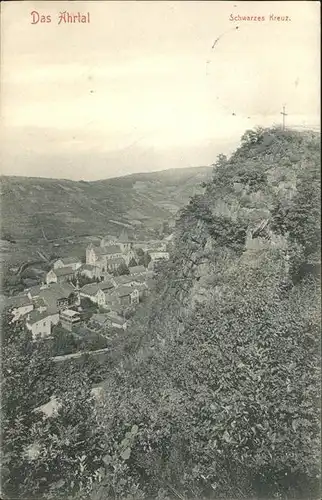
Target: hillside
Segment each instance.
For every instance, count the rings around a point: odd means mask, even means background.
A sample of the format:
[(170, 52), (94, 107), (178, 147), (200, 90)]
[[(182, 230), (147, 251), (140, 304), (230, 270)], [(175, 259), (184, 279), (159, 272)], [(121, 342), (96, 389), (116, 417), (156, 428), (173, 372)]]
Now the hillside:
[[(143, 498), (222, 498), (317, 499), (319, 484), (319, 458), (320, 310), (319, 288), (320, 280), (320, 142), (319, 135), (274, 129), (259, 129), (243, 134), (241, 145), (229, 159), (220, 154), (214, 168), (212, 179), (206, 183), (204, 194), (194, 197), (182, 211), (176, 225), (174, 250), (171, 259), (159, 269), (156, 296), (130, 336), (125, 352), (132, 352), (122, 370), (117, 371), (106, 384), (106, 406), (117, 410), (101, 417), (108, 429), (117, 429), (120, 442), (129, 425), (136, 424), (139, 429), (137, 439), (129, 445), (129, 457), (117, 484), (136, 484)], [(108, 489), (108, 479), (116, 477), (110, 472), (103, 486)], [(113, 448), (114, 432), (106, 445)], [(116, 467), (117, 458), (113, 457), (110, 464)], [(131, 491), (124, 486), (124, 496)], [(105, 488), (98, 485), (101, 495)]]
[(153, 238), (164, 221), (173, 221), (177, 210), (187, 203), (191, 195), (202, 191), (201, 183), (211, 175), (211, 167), (178, 169), (131, 175), (123, 177), (91, 182), (56, 179), (1, 176), (1, 201), (0, 280), (6, 280), (11, 266), (18, 266), (27, 261), (39, 261), (39, 251), (49, 258), (54, 255), (84, 257), (84, 249), (91, 239), (110, 234), (118, 235), (123, 227), (127, 228), (128, 234), (138, 239)]
[(151, 228), (155, 227), (161, 222), (173, 217), (174, 213), (188, 201), (189, 197), (200, 190), (200, 183), (205, 180), (211, 171), (209, 167), (200, 167), (130, 175), (118, 178), (91, 182), (55, 179), (2, 176), (1, 184), (2, 237), (17, 240), (26, 238), (30, 240), (47, 238), (51, 240), (74, 236), (103, 235), (109, 232), (119, 233), (120, 223), (135, 228), (139, 228), (143, 225)]
[[(320, 136), (309, 132), (259, 128), (243, 134), (240, 147), (228, 158), (220, 154), (202, 192), (192, 197), (177, 216), (171, 258), (157, 267), (155, 290), (139, 308), (130, 325), (111, 350), (98, 400), (91, 398), (92, 381), (99, 368), (88, 358), (81, 365), (64, 367), (52, 378), (47, 375), (54, 372), (46, 343), (29, 345), (19, 328), (4, 321), (5, 398), (4, 403), (6, 446), (5, 494), (9, 498), (40, 498), (55, 500), (66, 497), (76, 500), (207, 500), (313, 500), (319, 498), (321, 489), (320, 438), (321, 420), (320, 397), (321, 364), (320, 249)], [(34, 412), (36, 405), (47, 401), (50, 393), (62, 404), (58, 413), (46, 419)]]

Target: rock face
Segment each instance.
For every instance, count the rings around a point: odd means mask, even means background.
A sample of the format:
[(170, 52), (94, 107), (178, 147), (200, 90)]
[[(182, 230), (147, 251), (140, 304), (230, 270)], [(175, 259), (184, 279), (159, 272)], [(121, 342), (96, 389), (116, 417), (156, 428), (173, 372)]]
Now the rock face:
[(181, 210), (174, 235), (175, 247), (170, 264), (166, 272), (167, 276), (163, 292), (168, 297), (172, 308), (175, 301), (180, 301), (180, 315), (184, 304), (185, 313), (191, 315), (197, 304), (204, 303), (215, 294), (220, 293), (219, 276), (221, 266), (238, 265), (238, 259), (242, 257), (255, 261), (261, 250), (272, 248), (287, 252), (287, 231), (277, 226), (276, 212), (282, 204), (286, 211), (297, 193), (302, 177), (311, 171), (316, 173), (316, 169), (320, 156), (318, 134), (289, 131), (283, 131), (279, 129), (259, 129), (255, 134), (244, 134), (241, 147), (228, 159), (221, 155), (214, 166), (212, 180), (205, 184), (205, 193), (192, 198), (189, 204)]

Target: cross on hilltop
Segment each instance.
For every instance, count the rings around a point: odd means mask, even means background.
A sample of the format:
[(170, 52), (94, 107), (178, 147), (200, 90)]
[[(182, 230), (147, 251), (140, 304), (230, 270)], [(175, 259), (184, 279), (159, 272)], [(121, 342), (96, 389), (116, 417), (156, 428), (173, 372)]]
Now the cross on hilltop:
[(285, 118), (287, 115), (287, 113), (285, 111), (285, 106), (283, 106), (283, 111), (281, 113), (283, 116), (283, 130), (285, 130)]

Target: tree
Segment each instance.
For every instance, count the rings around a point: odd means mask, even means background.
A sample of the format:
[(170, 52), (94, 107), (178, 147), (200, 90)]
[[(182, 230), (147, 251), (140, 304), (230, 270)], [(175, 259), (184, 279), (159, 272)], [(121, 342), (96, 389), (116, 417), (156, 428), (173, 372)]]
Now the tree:
[[(1, 390), (2, 400), (1, 425), (2, 435), (2, 491), (7, 498), (59, 498), (85, 491), (89, 487), (102, 463), (101, 458), (104, 454), (102, 448), (101, 431), (96, 422), (94, 401), (91, 395), (91, 384), (99, 379), (96, 361), (85, 358), (80, 365), (70, 363), (61, 365), (58, 372), (50, 358), (51, 354), (47, 342), (33, 342), (29, 332), (24, 331), (22, 323), (9, 324), (10, 317), (6, 316), (2, 318), (3, 332), (3, 354)], [(58, 403), (58, 413), (45, 418), (38, 407), (50, 401), (53, 395)]]
[(25, 485), (29, 472), (28, 462), (25, 456), (25, 451), (31, 442), (31, 428), (39, 421), (40, 417), (34, 410), (40, 405), (47, 402), (54, 389), (55, 380), (54, 375), (54, 367), (50, 357), (50, 353), (47, 343), (40, 341), (33, 343), (31, 333), (24, 330), (22, 322), (10, 323), (10, 317), (6, 313), (2, 318), (2, 370), (1, 393), (2, 404), (1, 423), (3, 450), (2, 489), (6, 497), (23, 497), (27, 492)]
[(140, 247), (136, 249), (136, 254), (138, 258), (139, 256), (139, 258), (144, 256), (144, 252), (142, 248), (141, 249)]
[(79, 342), (77, 342), (74, 335), (63, 328), (62, 329), (61, 323), (53, 327), (52, 344), (52, 355), (55, 356), (65, 355), (77, 352), (79, 346)]
[(59, 499), (70, 495), (79, 497), (89, 488), (99, 469), (103, 464), (101, 457), (104, 455), (102, 448), (99, 428), (96, 421), (94, 400), (91, 394), (91, 384), (86, 373), (82, 373), (77, 366), (69, 365), (65, 368), (65, 379), (69, 380), (54, 392), (58, 405), (57, 413), (39, 421), (33, 426), (32, 433), (33, 442), (32, 454), (29, 450), (29, 462), (30, 466), (29, 475), (26, 481), (29, 492), (49, 498), (55, 498)]
[(320, 191), (319, 187), (320, 183), (320, 174), (318, 162), (312, 162), (299, 177), (297, 181), (297, 189), (293, 198), (290, 201), (278, 200), (272, 212), (272, 228), (276, 231), (282, 234), (288, 234), (292, 243), (298, 243), (303, 247), (306, 257), (320, 249)]
[(252, 130), (247, 130), (243, 135), (241, 139), (241, 142), (243, 146), (247, 146), (251, 145), (256, 144), (262, 141), (264, 136), (265, 131), (266, 130), (261, 127), (257, 127), (256, 129)]
[(83, 310), (87, 310), (91, 312), (96, 312), (98, 308), (97, 304), (87, 297), (82, 297), (81, 300), (81, 308), (82, 306)]
[(150, 254), (146, 252), (144, 255), (141, 265), (142, 265), (147, 268), (152, 259), (151, 258)]
[(130, 272), (127, 265), (124, 263), (123, 263), (118, 266), (118, 267), (114, 272), (114, 274), (115, 276), (128, 275)]

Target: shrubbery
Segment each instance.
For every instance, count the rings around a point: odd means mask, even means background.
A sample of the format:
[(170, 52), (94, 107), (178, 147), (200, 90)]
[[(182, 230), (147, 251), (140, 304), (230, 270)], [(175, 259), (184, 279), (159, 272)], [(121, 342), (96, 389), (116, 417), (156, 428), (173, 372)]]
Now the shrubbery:
[[(31, 408), (51, 392), (44, 377), (42, 355), (32, 349), (26, 339), (15, 345), (16, 331), (7, 329), (5, 348), (6, 385), (5, 412), (4, 427), (7, 439), (13, 434), (12, 446), (6, 445), (5, 454), (9, 474), (4, 484), (9, 495), (23, 498), (42, 493), (47, 500), (70, 496), (82, 500), (102, 500), (237, 499), (251, 498), (288, 500), (317, 498), (319, 489), (320, 421), (320, 329), (319, 276), (306, 268), (318, 259), (320, 249), (317, 233), (319, 222), (319, 151), (316, 138), (289, 131), (260, 129), (244, 134), (241, 147), (229, 158), (219, 157), (214, 169), (213, 179), (207, 184), (204, 195), (195, 196), (182, 211), (177, 221), (175, 244), (170, 261), (162, 264), (158, 273), (155, 297), (150, 296), (145, 310), (141, 309), (131, 328), (114, 342), (114, 356), (105, 375), (87, 359), (80, 365), (65, 370), (54, 384), (54, 391), (62, 406), (57, 418), (30, 421)], [(279, 179), (282, 162), (296, 153), (299, 157), (285, 166), (285, 181), (297, 180), (286, 192), (272, 185), (272, 179)], [(106, 377), (102, 401), (94, 405), (90, 392), (91, 383), (100, 379)], [(260, 231), (253, 233), (260, 245), (252, 247), (245, 244), (249, 228), (265, 226), (265, 239)], [(36, 457), (20, 459), (27, 444), (36, 446)], [(246, 208), (240, 202), (244, 191), (253, 193)], [(241, 186), (240, 196), (233, 188), (237, 181)], [(27, 388), (29, 377), (38, 384)], [(15, 381), (19, 389), (9, 396)], [(199, 292), (204, 301), (194, 300)]]

